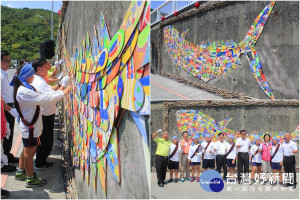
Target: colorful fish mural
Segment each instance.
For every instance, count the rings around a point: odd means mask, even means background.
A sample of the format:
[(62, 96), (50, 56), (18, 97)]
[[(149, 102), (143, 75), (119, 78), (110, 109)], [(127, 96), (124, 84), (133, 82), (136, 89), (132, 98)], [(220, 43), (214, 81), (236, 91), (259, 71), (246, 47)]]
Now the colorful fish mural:
[[(115, 179), (120, 185), (121, 181), (121, 170), (118, 130), (117, 124), (122, 120), (121, 109), (129, 110), (133, 117), (142, 139), (144, 155), (149, 155), (148, 145), (146, 130), (146, 121), (145, 116), (150, 115), (149, 68), (149, 44), (150, 26), (149, 22), (150, 16), (149, 7), (149, 2), (141, 1), (132, 1), (121, 25), (119, 30), (111, 38), (105, 19), (104, 15), (100, 12), (100, 27), (95, 26), (93, 30), (84, 37), (80, 46), (74, 47), (71, 57), (66, 49), (67, 31), (63, 25), (62, 32), (61, 48), (64, 62), (62, 71), (64, 75), (69, 75), (73, 87), (72, 92), (64, 98), (64, 117), (67, 127), (71, 131), (73, 164), (81, 169), (82, 177), (89, 184), (91, 180), (96, 193), (97, 183), (100, 183), (104, 193), (106, 196), (106, 190), (107, 168), (110, 168)], [(145, 156), (145, 165), (148, 166), (148, 160), (149, 156)], [(89, 37), (90, 33), (93, 36), (91, 41)], [(140, 37), (145, 41), (140, 41)]]
[(253, 75), (263, 91), (267, 94), (270, 99), (275, 99), (267, 82), (266, 77), (263, 71), (259, 56), (256, 51), (255, 45), (266, 24), (275, 3), (274, 1), (273, 1), (268, 3), (268, 4), (257, 17), (244, 38), (240, 43), (236, 43), (233, 41), (206, 43), (204, 43), (197, 45), (185, 40), (188, 30), (186, 30), (180, 35), (178, 31), (172, 26), (166, 26), (164, 29), (164, 43), (170, 56), (177, 66), (179, 70), (183, 70), (195, 77), (200, 79), (206, 82), (231, 72), (232, 69), (237, 69), (236, 64), (240, 64), (240, 55), (245, 54), (249, 62), (251, 71)]
[[(211, 134), (213, 141), (217, 141), (218, 134), (222, 132), (227, 139), (231, 133), (236, 138), (240, 137), (239, 131), (235, 131), (227, 128), (228, 124), (235, 118), (227, 118), (221, 121), (217, 122), (211, 117), (197, 110), (180, 110), (176, 112), (177, 125), (180, 133), (187, 131), (191, 139), (194, 135), (199, 136), (200, 141), (204, 141), (204, 134)], [(275, 136), (279, 138), (281, 142), (283, 142), (284, 136), (287, 132), (264, 132), (254, 131), (246, 135), (252, 143), (254, 139), (257, 135), (263, 139), (263, 134), (270, 134), (272, 138)], [(290, 133), (292, 140), (299, 142), (299, 124), (294, 132)]]

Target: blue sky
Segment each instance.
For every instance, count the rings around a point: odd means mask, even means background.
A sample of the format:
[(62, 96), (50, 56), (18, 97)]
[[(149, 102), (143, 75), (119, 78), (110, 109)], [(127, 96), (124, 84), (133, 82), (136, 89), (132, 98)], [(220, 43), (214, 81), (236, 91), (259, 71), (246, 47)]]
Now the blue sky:
[[(13, 8), (22, 8), (26, 7), (31, 9), (40, 8), (38, 9), (43, 9), (52, 10), (52, 1), (13, 1), (1, 0), (1, 5), (7, 6)], [(54, 3), (54, 12), (58, 13), (58, 10), (60, 10), (62, 3), (62, 1), (60, 0), (58, 1), (53, 1)]]

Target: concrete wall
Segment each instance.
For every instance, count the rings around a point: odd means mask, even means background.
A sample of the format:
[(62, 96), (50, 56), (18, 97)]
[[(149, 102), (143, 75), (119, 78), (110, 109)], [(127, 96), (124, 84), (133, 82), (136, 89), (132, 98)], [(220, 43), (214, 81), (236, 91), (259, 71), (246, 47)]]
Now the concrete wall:
[[(79, 168), (74, 168), (74, 178), (76, 183), (78, 194), (78, 198), (82, 198), (86, 199), (93, 198), (101, 199), (106, 198), (116, 198), (120, 199), (129, 198), (149, 198), (149, 187), (147, 179), (147, 175), (141, 134), (137, 128), (129, 111), (126, 111), (123, 117), (118, 130), (120, 152), (121, 174), (121, 184), (118, 184), (114, 178), (110, 168), (107, 163), (107, 195), (106, 197), (102, 191), (99, 178), (98, 177), (97, 194), (95, 193), (92, 180), (91, 181), (92, 173), (90, 171), (90, 181), (89, 186), (86, 182), (86, 180), (82, 181), (82, 176)], [(64, 22), (65, 23), (69, 22), (69, 28), (67, 38), (67, 48), (69, 55), (72, 55), (73, 46), (79, 47), (88, 31), (92, 40), (93, 30), (95, 24), (98, 30), (100, 13), (103, 12), (110, 30), (110, 35), (112, 38), (119, 28), (131, 1), (113, 2), (78, 2), (70, 1), (66, 11)], [(145, 123), (149, 122), (149, 118)], [(150, 127), (148, 123), (146, 127)]]
[[(299, 99), (299, 2), (281, 2), (276, 2), (272, 12), (255, 47), (260, 58), (265, 75), (275, 99)], [(207, 11), (201, 12), (166, 25), (171, 25), (181, 33), (186, 29), (190, 29), (185, 39), (199, 45), (202, 41), (207, 42), (233, 40), (236, 42), (242, 41), (248, 31), (254, 20), (267, 4), (267, 2), (233, 2)], [(269, 98), (260, 87), (251, 72), (249, 64), (245, 55), (241, 55), (241, 65), (237, 65), (237, 70), (232, 70), (232, 74), (211, 80), (207, 84), (223, 89), (244, 94), (255, 98), (264, 99)], [(159, 50), (158, 37), (159, 39), (159, 25), (154, 25), (151, 30), (152, 64), (152, 72), (157, 73), (161, 71), (183, 77), (186, 79), (201, 83), (205, 82), (193, 77), (184, 71), (180, 73), (175, 64), (171, 59), (164, 44), (162, 46), (162, 51)], [(162, 63), (157, 59), (161, 51), (162, 56)], [(163, 31), (161, 36), (163, 39)]]
[[(226, 118), (235, 118), (228, 124), (227, 128), (237, 131), (244, 129), (249, 133), (253, 131), (270, 132), (280, 131), (293, 132), (299, 124), (299, 110), (298, 106), (282, 106), (277, 105), (275, 106), (207, 106), (175, 106), (169, 107), (169, 125), (167, 129), (166, 129), (169, 133), (169, 139), (176, 135), (182, 140), (181, 132), (180, 134), (177, 124), (176, 115), (176, 111), (183, 109), (188, 109), (199, 110), (205, 114), (210, 116), (217, 121), (220, 121)], [(163, 118), (163, 106), (162, 102), (151, 102), (151, 133), (153, 133), (160, 128), (162, 128)], [(156, 143), (152, 139), (151, 148), (151, 168), (153, 165), (156, 147)]]

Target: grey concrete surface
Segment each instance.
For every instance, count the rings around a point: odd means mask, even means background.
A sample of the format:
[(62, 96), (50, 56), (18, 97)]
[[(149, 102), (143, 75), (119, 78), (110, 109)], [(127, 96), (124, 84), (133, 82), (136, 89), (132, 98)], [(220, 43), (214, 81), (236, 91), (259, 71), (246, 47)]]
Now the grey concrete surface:
[[(75, 180), (79, 198), (95, 198), (99, 199), (108, 198), (149, 198), (150, 178), (149, 176), (147, 180), (147, 173), (141, 136), (130, 114), (127, 110), (123, 117), (118, 132), (119, 136), (121, 171), (121, 184), (118, 184), (114, 178), (110, 168), (107, 163), (107, 194), (104, 196), (99, 180), (97, 184), (97, 194), (96, 194), (92, 185), (92, 180), (88, 185), (85, 180), (82, 181), (81, 173), (79, 169), (75, 168)], [(100, 13), (102, 12), (105, 18), (111, 37), (119, 30), (130, 3), (130, 1), (112, 1), (108, 2), (98, 1), (78, 2), (70, 1), (66, 11), (64, 22), (65, 24), (69, 21), (69, 27), (66, 44), (69, 55), (72, 55), (73, 47), (78, 47), (82, 44), (82, 40), (88, 32), (91, 39), (94, 26), (95, 24), (98, 30)], [(146, 120), (146, 126), (149, 127), (149, 119)], [(147, 164), (150, 162), (148, 158)]]
[(183, 83), (180, 83), (176, 81), (162, 76), (157, 74), (151, 74), (151, 99), (152, 101), (157, 100), (191, 100), (189, 99), (197, 100), (201, 100), (206, 99), (210, 100), (215, 99), (223, 99), (223, 98), (219, 96), (209, 92), (193, 87), (187, 85)]
[[(200, 111), (216, 120), (217, 122), (222, 120), (226, 118), (235, 118), (228, 124), (227, 128), (235, 131), (239, 131), (245, 129), (249, 133), (254, 131), (261, 132), (293, 132), (297, 127), (299, 123), (299, 108), (296, 106), (220, 106), (216, 107), (208, 106), (183, 107), (177, 106), (169, 107), (169, 126), (167, 130), (169, 133), (169, 139), (176, 135), (181, 139), (182, 137), (177, 125), (176, 115), (176, 111), (183, 109), (191, 110), (191, 109)], [(163, 114), (163, 106), (162, 102), (151, 102), (151, 125), (150, 132), (153, 133), (158, 129), (162, 128)], [(156, 147), (156, 143), (151, 139), (151, 167), (155, 166), (154, 165), (154, 159)], [(297, 164), (299, 167), (299, 161), (297, 155)]]
[[(182, 182), (166, 184), (164, 188), (158, 187), (157, 182), (156, 173), (151, 173), (151, 199), (299, 199), (299, 184), (294, 191), (291, 187), (285, 188), (281, 186), (272, 186), (269, 184), (263, 185), (255, 184), (252, 186), (245, 184), (240, 185), (238, 184), (230, 184), (224, 183), (224, 187), (222, 191), (218, 193), (212, 192), (208, 192), (202, 189), (199, 183), (195, 182)], [(169, 178), (169, 172), (166, 177), (167, 181)], [(299, 173), (297, 175), (299, 178)]]
[[(255, 47), (260, 58), (265, 75), (275, 99), (299, 99), (299, 2), (293, 1), (284, 2), (279, 0), (275, 5), (260, 37)], [(192, 16), (171, 23), (166, 25), (171, 25), (181, 33), (186, 29), (190, 29), (185, 39), (199, 45), (202, 41), (207, 42), (233, 40), (236, 42), (242, 41), (248, 31), (254, 20), (267, 4), (267, 2), (253, 1), (249, 2), (240, 1), (227, 4), (213, 9), (198, 13)], [(232, 70), (232, 73), (212, 80), (206, 84), (238, 93), (260, 99), (270, 99), (260, 87), (252, 74), (249, 64), (245, 55), (241, 55), (241, 65), (237, 65), (237, 70)], [(157, 73), (161, 71), (190, 80), (201, 83), (205, 82), (192, 76), (184, 71), (180, 72), (170, 57), (164, 44), (162, 44), (162, 63), (159, 62), (158, 57), (160, 53), (159, 46), (159, 25), (151, 26), (151, 68), (152, 72)]]

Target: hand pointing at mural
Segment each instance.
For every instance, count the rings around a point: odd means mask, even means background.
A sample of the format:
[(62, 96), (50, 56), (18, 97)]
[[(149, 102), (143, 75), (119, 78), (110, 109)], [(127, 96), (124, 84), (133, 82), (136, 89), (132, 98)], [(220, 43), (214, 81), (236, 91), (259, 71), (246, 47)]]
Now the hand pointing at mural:
[(70, 91), (72, 87), (70, 84), (68, 87), (63, 90), (64, 95), (68, 94)]

